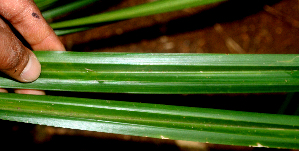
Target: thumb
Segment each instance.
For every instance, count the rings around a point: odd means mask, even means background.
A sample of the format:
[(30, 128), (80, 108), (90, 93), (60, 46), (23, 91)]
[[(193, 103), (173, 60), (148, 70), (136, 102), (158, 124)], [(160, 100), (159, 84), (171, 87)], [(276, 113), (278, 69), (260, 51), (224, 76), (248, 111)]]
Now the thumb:
[(19, 81), (24, 82), (31, 82), (35, 80), (39, 77), (41, 70), (41, 66), (39, 62), (33, 52), (24, 46), (20, 40), (19, 40), (5, 23), (4, 21), (0, 19), (0, 71)]

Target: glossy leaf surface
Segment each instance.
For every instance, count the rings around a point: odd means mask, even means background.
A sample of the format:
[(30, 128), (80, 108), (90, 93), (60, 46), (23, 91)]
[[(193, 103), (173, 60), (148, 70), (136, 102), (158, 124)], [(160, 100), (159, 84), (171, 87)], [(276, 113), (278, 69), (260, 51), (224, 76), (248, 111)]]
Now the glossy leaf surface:
[(8, 78), (0, 77), (0, 87), (5, 88), (19, 88), (66, 91), (124, 93), (140, 93), (163, 94), (185, 94), (208, 93), (250, 93), (273, 92), (299, 92), (299, 58), (297, 54), (281, 55), (262, 55), (248, 54), (244, 55), (238, 54), (233, 55), (219, 54), (163, 54), (141, 53), (102, 53), (80, 52), (51, 52), (39, 51), (35, 53), (42, 65), (42, 72), (39, 79), (31, 83), (21, 83)]
[(299, 141), (297, 138), (299, 135), (299, 116), (293, 116), (255, 113), (210, 109), (152, 104), (102, 100), (65, 97), (43, 96), (12, 94), (0, 94), (0, 119), (38, 124), (84, 130), (112, 133), (170, 139), (205, 142), (232, 145), (256, 146), (289, 148), (299, 148)]
[[(170, 94), (215, 93), (249, 93), (272, 92), (299, 92), (299, 56), (295, 54), (289, 55), (248, 55), (202, 54), (154, 54), (120, 53), (87, 53), (65, 52), (35, 52), (42, 65), (42, 75), (37, 81), (30, 83), (20, 83), (6, 77), (0, 78), (0, 87), (7, 88), (18, 88), (66, 91), (95, 92)], [(253, 113), (222, 110), (135, 103), (115, 101), (46, 96), (36, 96), (13, 94), (0, 94), (0, 119), (61, 127), (102, 132), (160, 138), (206, 142), (221, 144), (266, 147), (289, 148), (299, 148), (298, 142), (299, 116), (294, 116)], [(86, 30), (92, 28), (94, 24), (121, 20), (167, 12), (223, 1), (224, 0), (175, 0), (171, 1), (162, 0), (154, 2), (74, 20), (51, 24), (57, 34), (61, 35)], [(50, 10), (43, 14), (48, 19), (88, 4), (88, 1), (77, 1), (67, 6)], [(56, 4), (58, 0), (35, 0), (41, 9), (46, 9)]]

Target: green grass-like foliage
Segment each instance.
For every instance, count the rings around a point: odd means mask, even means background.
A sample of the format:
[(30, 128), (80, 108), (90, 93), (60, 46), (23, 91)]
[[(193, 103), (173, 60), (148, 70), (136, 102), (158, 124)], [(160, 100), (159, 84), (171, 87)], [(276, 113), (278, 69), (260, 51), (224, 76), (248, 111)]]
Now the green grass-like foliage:
[(8, 78), (0, 77), (0, 87), (5, 88), (18, 88), (67, 91), (94, 92), (125, 93), (169, 94), (187, 94), (210, 93), (253, 93), (276, 92), (299, 92), (299, 55), (293, 54), (278, 55), (274, 54), (193, 54), (174, 53), (172, 54), (158, 53), (116, 53), (84, 52), (54, 52), (38, 51), (34, 52), (41, 63), (42, 67), (42, 72), (39, 79), (31, 83), (21, 83)]
[[(56, 34), (59, 35), (69, 34), (72, 33), (89, 29), (94, 27), (98, 24), (103, 23), (117, 21), (139, 17), (147, 16), (156, 14), (163, 13), (180, 10), (187, 8), (199, 6), (208, 4), (213, 3), (224, 1), (225, 0), (160, 0), (135, 6), (118, 10), (112, 11), (90, 16), (88, 16), (81, 18), (52, 23), (49, 25), (54, 29)], [(42, 14), (47, 19), (66, 13), (76, 8), (82, 7), (89, 4), (94, 2), (95, 0), (87, 0), (83, 1), (78, 1), (53, 9), (47, 11)]]
[(42, 14), (45, 19), (49, 19), (54, 18), (67, 13), (72, 12), (72, 11), (88, 5), (93, 3), (99, 0), (78, 0), (80, 1), (75, 1), (62, 6), (56, 7), (50, 10), (46, 11), (45, 10)]
[(129, 135), (144, 136), (158, 138), (205, 142), (221, 144), (250, 146), (267, 147), (292, 148), (299, 148), (299, 141), (297, 138), (299, 135), (299, 116), (280, 115), (256, 113), (199, 108), (164, 105), (129, 102), (64, 97), (42, 96), (11, 94), (0, 94), (0, 119), (31, 123), (68, 128)]
[[(244, 93), (299, 92), (299, 55), (295, 54), (245, 54), (193, 54), (109, 53), (61, 52), (41, 52), (34, 52), (42, 65), (42, 72), (39, 79), (31, 83), (21, 83), (4, 76), (0, 78), (0, 88), (17, 88), (64, 91), (95, 92), (124, 93), (169, 94), (225, 93)], [(93, 131), (150, 137), (214, 143), (218, 144), (299, 149), (299, 117), (287, 115), (256, 113), (176, 106), (104, 100), (65, 97), (12, 94), (0, 94), (0, 119), (52, 126)], [(132, 7), (77, 19), (59, 22), (51, 24), (57, 34), (61, 35), (86, 30), (105, 22), (111, 22), (173, 11), (222, 1), (224, 0), (161, 0)], [(34, 0), (47, 20), (95, 2), (95, 0), (73, 1), (43, 0)]]

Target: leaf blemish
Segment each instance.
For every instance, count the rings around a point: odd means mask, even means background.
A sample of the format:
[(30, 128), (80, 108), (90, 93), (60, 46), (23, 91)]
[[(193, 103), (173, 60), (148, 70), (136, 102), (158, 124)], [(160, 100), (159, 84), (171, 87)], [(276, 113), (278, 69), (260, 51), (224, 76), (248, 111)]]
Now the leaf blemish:
[(299, 57), (299, 56), (294, 57), (293, 59), (286, 61), (276, 61), (279, 62), (292, 62)]
[(89, 71), (93, 72), (93, 70), (86, 68), (85, 67), (86, 72), (90, 72)]

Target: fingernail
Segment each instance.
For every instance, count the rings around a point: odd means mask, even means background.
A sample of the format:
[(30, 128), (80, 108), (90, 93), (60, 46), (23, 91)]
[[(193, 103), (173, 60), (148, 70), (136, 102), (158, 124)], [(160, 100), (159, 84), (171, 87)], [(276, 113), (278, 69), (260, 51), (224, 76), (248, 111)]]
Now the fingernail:
[(39, 77), (41, 70), (41, 66), (39, 62), (35, 56), (31, 54), (29, 58), (29, 60), (26, 66), (22, 72), (20, 76), (23, 80), (22, 82), (31, 82), (35, 80)]

